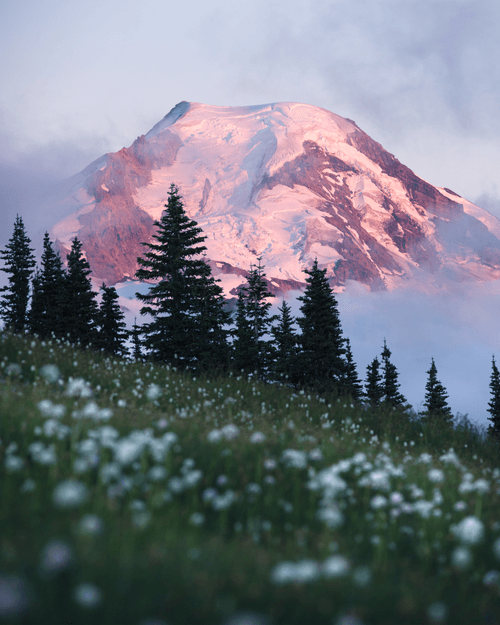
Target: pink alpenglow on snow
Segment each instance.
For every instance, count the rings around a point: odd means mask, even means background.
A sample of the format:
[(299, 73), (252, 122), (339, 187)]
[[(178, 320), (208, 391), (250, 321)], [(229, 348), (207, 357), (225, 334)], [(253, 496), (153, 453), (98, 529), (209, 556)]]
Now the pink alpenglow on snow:
[(223, 107), (181, 102), (161, 121), (129, 147), (100, 158), (71, 180), (66, 192), (45, 208), (48, 222), (52, 219), (51, 235), (62, 250), (69, 249), (73, 236), (79, 236), (95, 278), (111, 285), (134, 277), (137, 266), (136, 258), (145, 252), (141, 242), (149, 241), (154, 231), (153, 221), (160, 218), (171, 182), (178, 186), (189, 217), (196, 220), (207, 236), (208, 258), (227, 295), (233, 294), (259, 256), (275, 293), (303, 288), (306, 277), (303, 272), (316, 258), (338, 292), (352, 279), (372, 290), (390, 290), (414, 282), (426, 290), (466, 281), (490, 281), (500, 278), (500, 220), (447, 189), (434, 187), (413, 173), (350, 120), (318, 107), (293, 102), (243, 107)]

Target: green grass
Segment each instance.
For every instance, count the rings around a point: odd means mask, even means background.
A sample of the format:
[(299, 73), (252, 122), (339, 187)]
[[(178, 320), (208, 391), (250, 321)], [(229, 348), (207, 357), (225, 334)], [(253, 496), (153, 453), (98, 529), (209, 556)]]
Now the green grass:
[(9, 623), (210, 624), (247, 625), (282, 624), (375, 625), (500, 623), (500, 467), (498, 446), (465, 419), (448, 433), (390, 411), (374, 411), (242, 378), (203, 379), (150, 364), (121, 361), (65, 344), (3, 334), (0, 340), (0, 621)]

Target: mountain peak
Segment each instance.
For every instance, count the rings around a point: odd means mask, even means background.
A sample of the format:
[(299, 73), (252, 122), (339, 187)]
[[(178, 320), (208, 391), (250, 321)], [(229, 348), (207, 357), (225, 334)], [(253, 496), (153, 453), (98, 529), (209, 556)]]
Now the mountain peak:
[(77, 177), (70, 196), (58, 199), (59, 206), (66, 206), (66, 216), (53, 225), (52, 234), (63, 248), (69, 248), (71, 238), (77, 235), (82, 241), (94, 275), (110, 284), (135, 275), (137, 257), (145, 251), (140, 242), (149, 241), (154, 229), (153, 222), (161, 216), (171, 182), (178, 184), (188, 215), (197, 221), (207, 236), (208, 255), (215, 271), (220, 274), (227, 294), (234, 292), (253, 262), (261, 255), (272, 286), (276, 291), (299, 288), (306, 281), (303, 271), (317, 258), (338, 291), (350, 280), (357, 280), (371, 289), (392, 289), (417, 279), (424, 288), (438, 288), (450, 281), (491, 280), (500, 277), (500, 221), (447, 189), (438, 189), (421, 179), (358, 127), (355, 122), (313, 105), (289, 102), (230, 107), (180, 102), (155, 126), (131, 145), (94, 163)]

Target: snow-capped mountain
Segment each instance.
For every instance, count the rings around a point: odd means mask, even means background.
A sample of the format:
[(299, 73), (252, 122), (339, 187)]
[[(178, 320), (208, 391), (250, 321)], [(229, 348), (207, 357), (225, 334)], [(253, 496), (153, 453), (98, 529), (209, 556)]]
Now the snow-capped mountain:
[(321, 108), (297, 103), (282, 103), (243, 107), (223, 107), (181, 102), (145, 135), (139, 137), (130, 147), (101, 157), (68, 182), (67, 192), (46, 209), (54, 221), (50, 232), (62, 251), (70, 248), (72, 237), (79, 236), (95, 278), (113, 284), (134, 277), (137, 266), (136, 258), (145, 252), (141, 242), (150, 240), (156, 219), (160, 218), (171, 182), (179, 187), (187, 213), (206, 233), (207, 255), (227, 294), (233, 293), (259, 255), (275, 292), (303, 287), (306, 276), (303, 272), (317, 258), (338, 292), (349, 279), (361, 282), (372, 290), (393, 289), (415, 279), (423, 288), (435, 288), (451, 282), (472, 280), (487, 281), (500, 278), (500, 220), (447, 189), (436, 188), (414, 174), (351, 121)]

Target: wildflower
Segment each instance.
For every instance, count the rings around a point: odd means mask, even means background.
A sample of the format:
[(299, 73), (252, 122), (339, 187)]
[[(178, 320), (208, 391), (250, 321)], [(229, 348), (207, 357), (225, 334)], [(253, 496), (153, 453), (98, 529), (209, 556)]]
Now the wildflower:
[(359, 566), (353, 571), (352, 578), (354, 583), (358, 586), (362, 588), (368, 586), (372, 579), (372, 575), (369, 566)]
[(53, 492), (52, 499), (55, 506), (59, 508), (71, 508), (80, 506), (81, 504), (85, 502), (88, 496), (88, 491), (86, 486), (82, 483), (78, 481), (70, 479), (62, 482), (57, 485)]
[(423, 518), (429, 518), (433, 507), (433, 503), (428, 501), (418, 500), (413, 503), (413, 510), (419, 514)]
[(378, 496), (373, 497), (370, 503), (371, 507), (376, 510), (385, 507), (387, 504), (387, 500), (385, 497), (381, 495), (376, 495)]
[(484, 526), (482, 522), (474, 516), (470, 516), (465, 518), (458, 524), (451, 527), (451, 530), (460, 542), (467, 545), (472, 545), (476, 544), (482, 540), (484, 536)]
[(14, 472), (18, 471), (22, 469), (24, 465), (24, 460), (18, 456), (12, 455), (6, 455), (4, 463), (5, 468), (7, 472)]
[(70, 378), (67, 385), (66, 391), (66, 395), (72, 397), (76, 397), (87, 398), (92, 396), (92, 390), (89, 383), (81, 378)]
[(209, 502), (213, 500), (218, 496), (218, 492), (216, 489), (212, 488), (208, 488), (203, 491), (202, 498), (203, 502)]
[(232, 424), (228, 424), (221, 429), (221, 433), (223, 437), (227, 440), (231, 440), (235, 438), (239, 435), (239, 429), (236, 425)]
[(370, 473), (362, 478), (358, 482), (359, 486), (368, 486), (374, 488), (372, 489), (386, 490), (386, 491), (390, 490), (390, 486), (389, 475), (387, 471), (383, 470), (375, 470)]
[(45, 378), (47, 382), (54, 383), (58, 381), (61, 377), (61, 373), (59, 369), (56, 365), (52, 364), (48, 364), (41, 367), (39, 371), (40, 375)]
[(62, 541), (54, 540), (47, 544), (42, 552), (40, 560), (40, 568), (43, 574), (55, 574), (65, 569), (71, 564), (73, 557), (70, 547)]
[(223, 495), (216, 496), (212, 501), (212, 507), (216, 510), (223, 510), (229, 508), (236, 499), (235, 493), (231, 490), (227, 490)]
[(428, 464), (432, 462), (432, 456), (429, 454), (424, 452), (418, 457), (417, 461), (419, 462)]
[(458, 569), (466, 569), (471, 565), (472, 561), (472, 556), (470, 550), (465, 547), (458, 547), (453, 551), (451, 560), (454, 567)]
[(432, 469), (428, 471), (427, 476), (430, 481), (434, 483), (442, 483), (445, 479), (443, 470), (438, 469)]
[(160, 481), (165, 479), (167, 475), (167, 471), (165, 467), (160, 465), (155, 465), (157, 466), (154, 466), (149, 470), (148, 475), (149, 480), (154, 481)]
[(340, 509), (335, 504), (319, 509), (316, 515), (319, 520), (324, 522), (330, 529), (336, 529), (340, 527), (344, 522), (344, 516)]
[(98, 607), (102, 600), (102, 592), (98, 587), (90, 583), (81, 583), (75, 589), (73, 595), (75, 602), (85, 609), (92, 609)]
[(247, 493), (251, 494), (252, 495), (257, 495), (261, 493), (262, 489), (260, 485), (256, 483), (249, 483), (246, 488)]
[(316, 580), (320, 574), (320, 568), (317, 562), (310, 560), (303, 560), (297, 563), (289, 562), (283, 562), (275, 566), (271, 573), (271, 579), (274, 584), (300, 583), (304, 583)]
[(46, 417), (60, 418), (63, 417), (66, 411), (66, 407), (61, 404), (54, 404), (50, 399), (45, 399), (38, 402), (37, 406), (43, 416)]
[(391, 504), (395, 505), (399, 505), (403, 503), (404, 499), (402, 494), (398, 492), (392, 492), (390, 496), (390, 500)]
[(146, 528), (149, 524), (151, 520), (151, 513), (146, 510), (141, 510), (133, 512), (135, 513), (132, 516), (132, 525), (136, 528), (141, 530)]
[(216, 443), (222, 440), (223, 436), (220, 430), (216, 429), (211, 431), (210, 431), (207, 436), (207, 440), (212, 443)]
[(77, 527), (77, 532), (82, 535), (91, 536), (99, 535), (103, 532), (104, 528), (104, 523), (100, 517), (94, 514), (88, 514), (83, 516), (79, 523)]
[(250, 438), (250, 442), (255, 444), (256, 443), (260, 443), (265, 441), (266, 440), (266, 436), (262, 432), (258, 431), (252, 434)]
[(225, 475), (219, 475), (216, 481), (216, 482), (219, 487), (227, 484), (229, 480), (227, 476)]
[(189, 520), (192, 525), (198, 526), (203, 524), (205, 520), (205, 515), (199, 512), (194, 512), (196, 513), (191, 514)]
[(446, 620), (448, 612), (447, 605), (443, 602), (433, 602), (428, 608), (427, 613), (430, 620), (434, 623), (440, 623)]
[(333, 578), (344, 577), (349, 573), (351, 566), (348, 560), (344, 557), (340, 555), (334, 555), (324, 560), (322, 567), (322, 572), (325, 577), (329, 578)]
[(300, 469), (307, 467), (307, 457), (305, 452), (291, 449), (287, 449), (282, 452), (281, 462), (284, 462), (285, 466)]
[(490, 570), (484, 575), (483, 580), (483, 584), (487, 586), (498, 587), (500, 590), (500, 572), (496, 570)]
[(269, 485), (273, 485), (276, 483), (276, 479), (271, 475), (266, 475), (264, 479), (264, 483)]
[(311, 450), (308, 455), (310, 460), (315, 461), (319, 461), (323, 460), (323, 456), (322, 452), (320, 448), (316, 448), (312, 450)]
[(21, 487), (21, 492), (31, 492), (36, 488), (36, 484), (34, 480), (30, 478), (27, 478), (24, 482)]
[(23, 579), (17, 576), (1, 574), (0, 577), (0, 618), (8, 620), (12, 619), (16, 619), (24, 614), (30, 606), (30, 594), (27, 586)]
[(267, 470), (271, 470), (277, 467), (277, 461), (271, 458), (266, 458), (263, 464), (265, 469)]
[(153, 383), (151, 383), (148, 387), (146, 391), (146, 396), (149, 401), (154, 401), (158, 399), (161, 395), (162, 393), (161, 389), (157, 384)]

